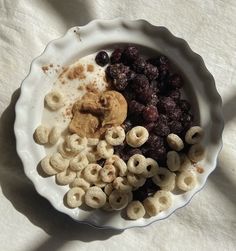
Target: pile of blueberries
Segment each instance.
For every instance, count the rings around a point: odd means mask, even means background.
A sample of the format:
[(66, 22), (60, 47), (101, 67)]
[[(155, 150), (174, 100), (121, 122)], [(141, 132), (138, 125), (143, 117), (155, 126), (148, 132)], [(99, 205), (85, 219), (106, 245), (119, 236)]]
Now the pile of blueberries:
[[(129, 45), (123, 48), (120, 47), (115, 49), (110, 56), (104, 51), (100, 51), (96, 56), (95, 60), (98, 65), (103, 66), (108, 65), (105, 70), (107, 79), (111, 83), (112, 88), (122, 93), (126, 99), (128, 104), (128, 116), (124, 123), (124, 127), (126, 132), (136, 125), (144, 126), (149, 132), (149, 138), (147, 142), (139, 148), (133, 148), (124, 143), (123, 145), (116, 147), (115, 152), (119, 155), (126, 161), (134, 154), (138, 153), (156, 160), (162, 166), (166, 166), (166, 155), (169, 150), (166, 140), (166, 136), (171, 133), (175, 133), (182, 138), (187, 130), (193, 125), (193, 116), (190, 110), (191, 106), (187, 100), (182, 99), (180, 90), (183, 86), (184, 82), (181, 76), (171, 70), (169, 59), (165, 55), (160, 55), (147, 59), (142, 56), (136, 46)], [(151, 184), (147, 186), (150, 188)]]

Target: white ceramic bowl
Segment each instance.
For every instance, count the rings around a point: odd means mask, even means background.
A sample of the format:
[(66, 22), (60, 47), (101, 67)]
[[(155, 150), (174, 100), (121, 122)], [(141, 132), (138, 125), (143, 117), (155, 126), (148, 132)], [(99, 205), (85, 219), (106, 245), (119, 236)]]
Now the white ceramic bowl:
[[(15, 132), (17, 144), (17, 151), (23, 163), (25, 172), (28, 177), (33, 183), (38, 193), (48, 199), (53, 206), (58, 210), (68, 215), (78, 222), (84, 222), (94, 226), (105, 228), (123, 229), (140, 226), (145, 226), (156, 221), (166, 218), (172, 214), (175, 210), (186, 205), (190, 200), (204, 185), (210, 173), (215, 169), (218, 154), (221, 148), (222, 143), (221, 138), (223, 127), (223, 123), (220, 97), (216, 90), (214, 79), (207, 69), (201, 57), (192, 51), (185, 41), (172, 35), (166, 28), (152, 25), (146, 21), (142, 20), (133, 21), (122, 19), (117, 19), (113, 20), (96, 20), (91, 22), (85, 26), (72, 28), (62, 37), (49, 43), (44, 52), (32, 62), (30, 72), (23, 82), (21, 88), (21, 94), (16, 106)], [(119, 212), (111, 213), (107, 213), (101, 210), (93, 211), (85, 211), (81, 209), (70, 209), (64, 206), (63, 201), (63, 197), (69, 187), (57, 186), (53, 177), (45, 178), (39, 175), (36, 168), (39, 162), (45, 155), (45, 148), (35, 143), (32, 136), (35, 128), (41, 123), (44, 96), (50, 89), (57, 76), (55, 72), (49, 75), (45, 75), (42, 70), (42, 66), (50, 63), (62, 65), (67, 65), (86, 55), (93, 53), (102, 49), (110, 48), (115, 45), (123, 43), (130, 43), (139, 45), (145, 52), (150, 54), (153, 51), (162, 53), (168, 57), (183, 75), (188, 84), (185, 87), (185, 91), (192, 104), (193, 109), (199, 124), (204, 127), (206, 137), (204, 143), (207, 149), (207, 155), (204, 161), (201, 163), (205, 170), (198, 178), (199, 183), (196, 188), (188, 192), (174, 196), (173, 205), (167, 210), (152, 218), (144, 218), (134, 221), (124, 219)]]

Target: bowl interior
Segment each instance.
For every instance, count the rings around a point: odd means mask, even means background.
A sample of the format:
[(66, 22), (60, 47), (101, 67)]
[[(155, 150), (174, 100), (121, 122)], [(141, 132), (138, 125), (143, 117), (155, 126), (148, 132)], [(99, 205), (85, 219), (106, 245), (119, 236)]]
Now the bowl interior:
[[(107, 21), (101, 20), (94, 21), (85, 26), (72, 28), (61, 38), (51, 42), (47, 47), (41, 56), (33, 61), (30, 72), (22, 84), (21, 91), (21, 95), (16, 106), (16, 112), (15, 131), (17, 142), (17, 151), (23, 163), (26, 175), (31, 179), (39, 193), (50, 201), (51, 204), (58, 210), (67, 214), (74, 219), (81, 222), (85, 222), (94, 226), (121, 229), (138, 226), (145, 226), (157, 220), (163, 219), (169, 216), (177, 209), (182, 207), (188, 203), (195, 193), (203, 187), (208, 176), (214, 169), (216, 165), (216, 159), (221, 147), (221, 136), (223, 126), (221, 108), (221, 100), (215, 88), (214, 79), (206, 68), (202, 59), (192, 51), (184, 40), (175, 37), (166, 29), (162, 27), (155, 27), (143, 20), (135, 21), (130, 21), (121, 19)], [(45, 75), (42, 70), (42, 66), (50, 64), (65, 66), (75, 62), (80, 58), (103, 49), (111, 49), (119, 45), (128, 43), (135, 44), (140, 47), (141, 53), (148, 56), (153, 56), (159, 54), (164, 54), (169, 58), (175, 70), (181, 73), (186, 83), (184, 87), (184, 94), (191, 103), (195, 117), (195, 123), (201, 125), (206, 132), (204, 144), (207, 149), (207, 157), (202, 163), (205, 171), (198, 178), (199, 185), (194, 189), (186, 193), (175, 195), (173, 201), (172, 207), (152, 218), (145, 218), (135, 221), (127, 220), (123, 212), (108, 213), (101, 210), (94, 211), (79, 209), (70, 209), (64, 206), (63, 199), (64, 195), (67, 191), (69, 187), (62, 187), (57, 185), (53, 177), (46, 178), (39, 175), (36, 167), (40, 161), (45, 155), (45, 148), (35, 144), (32, 136), (35, 129), (41, 122), (43, 111), (43, 102), (45, 94), (50, 90), (59, 74), (55, 72)]]

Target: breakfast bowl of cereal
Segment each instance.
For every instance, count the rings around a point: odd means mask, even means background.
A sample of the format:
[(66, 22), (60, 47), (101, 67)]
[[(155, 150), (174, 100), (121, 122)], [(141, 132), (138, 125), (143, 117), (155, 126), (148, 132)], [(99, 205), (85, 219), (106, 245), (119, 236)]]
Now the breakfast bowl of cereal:
[(185, 41), (172, 35), (166, 28), (154, 26), (143, 20), (132, 21), (123, 19), (95, 20), (84, 26), (71, 28), (64, 36), (49, 43), (44, 52), (32, 62), (30, 72), (21, 85), (21, 93), (16, 106), (16, 118), (14, 127), (18, 154), (22, 161), (26, 175), (33, 183), (38, 193), (47, 199), (59, 211), (66, 214), (77, 221), (103, 228), (123, 229), (147, 225), (170, 216), (174, 211), (185, 206), (197, 192), (202, 189), (210, 173), (215, 169), (217, 159), (222, 143), (221, 137), (223, 128), (221, 101), (212, 76), (207, 69), (201, 57), (192, 51)]

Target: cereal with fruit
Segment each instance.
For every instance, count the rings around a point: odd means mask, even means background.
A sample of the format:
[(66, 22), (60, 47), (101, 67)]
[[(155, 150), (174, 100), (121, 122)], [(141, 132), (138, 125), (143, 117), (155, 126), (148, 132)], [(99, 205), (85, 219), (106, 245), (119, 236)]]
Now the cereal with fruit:
[[(35, 129), (34, 138), (37, 143), (44, 146), (48, 153), (41, 161), (41, 169), (48, 176), (55, 176), (55, 182), (59, 185), (69, 187), (65, 197), (65, 205), (70, 208), (77, 208), (84, 204), (95, 210), (102, 209), (108, 213), (119, 210), (125, 210), (128, 219), (136, 220), (145, 216), (152, 217), (171, 207), (176, 191), (186, 193), (198, 185), (198, 163), (205, 158), (205, 149), (202, 144), (204, 133), (203, 129), (195, 123), (190, 103), (183, 96), (183, 87), (186, 83), (179, 73), (175, 72), (171, 63), (165, 55), (154, 55), (150, 58), (143, 56), (137, 46), (128, 45), (116, 48), (111, 51), (101, 51), (95, 54), (84, 57), (68, 67), (64, 67), (57, 81), (50, 92), (45, 97), (45, 113), (44, 122)], [(64, 116), (62, 125), (58, 126), (58, 119)]]

